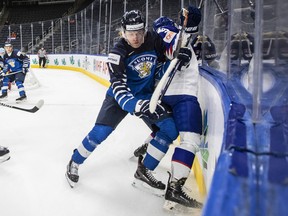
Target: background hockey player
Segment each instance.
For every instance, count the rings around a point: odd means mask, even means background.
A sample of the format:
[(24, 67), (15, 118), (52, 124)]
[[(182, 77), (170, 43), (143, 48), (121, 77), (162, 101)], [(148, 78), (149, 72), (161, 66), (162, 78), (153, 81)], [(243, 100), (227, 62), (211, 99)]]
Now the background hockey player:
[(178, 134), (174, 121), (163, 104), (158, 105), (155, 113), (151, 114), (149, 110), (149, 100), (154, 90), (155, 80), (155, 75), (158, 64), (161, 65), (166, 59), (164, 54), (165, 48), (161, 38), (154, 32), (146, 32), (145, 27), (145, 22), (139, 10), (132, 10), (124, 14), (121, 21), (123, 38), (119, 40), (111, 51), (108, 57), (108, 65), (111, 85), (107, 92), (106, 97), (97, 118), (96, 123), (92, 129), (84, 139), (79, 147), (75, 150), (67, 167), (66, 177), (71, 187), (77, 183), (79, 178), (78, 171), (79, 164), (83, 163), (95, 149), (101, 143), (115, 130), (117, 126), (125, 117), (129, 113), (142, 118), (150, 127), (154, 123), (159, 129), (150, 143), (153, 146), (155, 158), (148, 155), (143, 161), (139, 160), (138, 168), (134, 176), (141, 183), (147, 184), (157, 192), (164, 193), (165, 189), (165, 185), (160, 181), (156, 180), (151, 171), (155, 169), (167, 151), (170, 143), (177, 138)]
[[(169, 209), (173, 208), (177, 203), (188, 207), (197, 208), (201, 208), (202, 205), (185, 193), (184, 185), (190, 173), (196, 153), (199, 149), (200, 139), (202, 132), (202, 115), (200, 106), (197, 98), (198, 88), (198, 77), (199, 75), (197, 59), (194, 52), (190, 64), (187, 64), (191, 58), (192, 49), (190, 45), (190, 40), (197, 27), (201, 20), (201, 13), (199, 9), (189, 5), (188, 10), (188, 22), (183, 37), (183, 42), (191, 49), (183, 49), (184, 52), (182, 58), (187, 58), (179, 67), (170, 85), (163, 98), (164, 102), (172, 107), (173, 113), (173, 117), (180, 134), (180, 145), (176, 147), (172, 159), (172, 164), (171, 168), (172, 172), (171, 180), (169, 177), (168, 185), (165, 196), (166, 201), (165, 205)], [(177, 34), (179, 31), (174, 22), (170, 19), (166, 17), (161, 17), (154, 21), (153, 28), (163, 39), (167, 50), (166, 54), (170, 59), (173, 55), (171, 51), (171, 47), (174, 47), (178, 39)], [(183, 23), (184, 18), (181, 12), (181, 26)], [(149, 144), (147, 151), (148, 156), (150, 153)], [(138, 151), (144, 151), (139, 148)], [(138, 154), (136, 149), (136, 155)]]
[(27, 55), (23, 54), (22, 52), (17, 50), (13, 50), (13, 47), (11, 43), (6, 43), (4, 47), (6, 52), (4, 55), (4, 68), (2, 74), (4, 78), (3, 80), (2, 95), (0, 96), (0, 100), (6, 99), (8, 96), (8, 89), (9, 83), (15, 81), (16, 84), (19, 92), (20, 97), (16, 99), (16, 102), (20, 102), (26, 100), (27, 98), (23, 82), (24, 84), (25, 77), (30, 65), (30, 61)]
[(2, 72), (3, 72), (4, 64), (4, 60), (3, 58), (5, 53), (5, 49), (1, 47), (0, 50), (0, 89), (2, 88), (3, 84), (3, 76), (1, 76)]
[(10, 159), (10, 152), (8, 148), (1, 146), (0, 147), (0, 163), (1, 163)]

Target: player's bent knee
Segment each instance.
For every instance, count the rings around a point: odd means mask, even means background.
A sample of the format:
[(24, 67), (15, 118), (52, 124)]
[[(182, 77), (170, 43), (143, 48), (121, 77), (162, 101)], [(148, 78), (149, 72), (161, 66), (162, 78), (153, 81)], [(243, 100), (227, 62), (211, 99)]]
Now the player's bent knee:
[(95, 146), (101, 143), (111, 134), (114, 129), (112, 127), (103, 125), (96, 124), (89, 133), (85, 139), (87, 139), (87, 137), (89, 137), (89, 141), (90, 145)]

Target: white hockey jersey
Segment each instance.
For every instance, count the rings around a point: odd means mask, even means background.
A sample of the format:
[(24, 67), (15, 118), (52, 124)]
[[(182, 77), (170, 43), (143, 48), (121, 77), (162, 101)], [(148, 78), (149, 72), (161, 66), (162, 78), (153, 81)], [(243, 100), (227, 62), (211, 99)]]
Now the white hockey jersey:
[[(192, 57), (189, 66), (185, 68), (183, 66), (181, 71), (177, 71), (170, 85), (165, 94), (165, 96), (176, 95), (191, 95), (197, 97), (198, 91), (198, 82), (199, 76), (198, 63), (197, 58), (190, 44), (191, 34), (186, 34), (188, 33), (183, 32), (182, 37), (182, 47), (186, 45), (183, 44), (187, 44), (187, 40), (192, 53)], [(173, 57), (173, 53), (176, 49), (179, 37), (179, 31), (174, 28), (175, 27), (165, 26), (157, 29), (157, 33), (162, 37), (166, 47), (166, 54), (167, 58), (171, 60)]]

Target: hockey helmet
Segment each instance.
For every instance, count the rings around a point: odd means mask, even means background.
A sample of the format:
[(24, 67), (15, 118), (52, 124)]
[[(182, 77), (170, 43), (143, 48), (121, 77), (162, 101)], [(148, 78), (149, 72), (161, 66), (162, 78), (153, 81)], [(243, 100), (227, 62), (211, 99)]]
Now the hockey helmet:
[(156, 32), (158, 28), (165, 26), (171, 26), (175, 27), (175, 22), (171, 19), (165, 16), (162, 16), (160, 17), (153, 22), (153, 30)]
[(5, 43), (4, 47), (13, 47), (13, 46), (10, 42), (6, 42), (8, 43)]
[(145, 22), (143, 17), (142, 16), (141, 12), (138, 10), (132, 10), (127, 12), (123, 15), (123, 16), (121, 20), (121, 25), (124, 31), (137, 31), (145, 28)]

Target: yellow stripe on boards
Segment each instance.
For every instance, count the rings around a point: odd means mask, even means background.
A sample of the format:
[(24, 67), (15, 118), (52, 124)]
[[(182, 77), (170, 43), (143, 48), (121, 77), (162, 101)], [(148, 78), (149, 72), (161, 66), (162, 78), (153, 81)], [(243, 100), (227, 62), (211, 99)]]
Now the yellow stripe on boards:
[[(92, 72), (86, 71), (86, 70), (82, 68), (78, 68), (69, 66), (60, 66), (50, 65), (45, 68), (50, 69), (58, 69), (69, 70), (73, 71), (80, 72), (88, 76), (94, 80), (105, 86), (105, 87), (109, 87), (110, 86), (110, 82), (105, 79), (100, 77), (96, 75), (91, 73)], [(31, 65), (31, 68), (38, 68), (38, 66), (36, 65)]]

